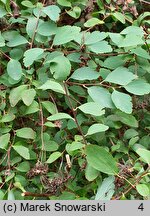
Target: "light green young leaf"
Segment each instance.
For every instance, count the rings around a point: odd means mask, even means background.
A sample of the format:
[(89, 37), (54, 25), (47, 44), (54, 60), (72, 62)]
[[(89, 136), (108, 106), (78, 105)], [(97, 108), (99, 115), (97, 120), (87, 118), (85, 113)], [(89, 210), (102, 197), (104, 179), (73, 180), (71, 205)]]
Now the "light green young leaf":
[(145, 197), (150, 195), (150, 191), (149, 187), (145, 184), (137, 184), (136, 187), (137, 191), (140, 195)]
[(92, 86), (94, 87), (89, 87), (88, 89), (88, 93), (93, 100), (93, 101), (97, 103), (103, 108), (107, 107), (108, 108), (114, 108), (114, 105), (111, 99), (111, 95), (108, 90), (102, 87)]
[(86, 135), (86, 136), (101, 132), (104, 132), (109, 129), (109, 127), (103, 124), (102, 124), (96, 123), (98, 124), (92, 124), (94, 125), (90, 126)]
[(58, 56), (54, 58), (50, 63), (50, 70), (53, 75), (53, 77), (57, 80), (62, 81), (66, 79), (69, 75), (71, 70), (71, 65), (69, 60), (64, 56)]
[(144, 41), (141, 37), (141, 36), (134, 34), (128, 34), (128, 36), (127, 34), (120, 44), (117, 46), (122, 47), (131, 47), (131, 46), (135, 47), (139, 45), (143, 45), (144, 43)]
[(10, 77), (15, 80), (17, 80), (21, 79), (22, 75), (22, 68), (20, 62), (17, 60), (12, 59), (8, 62), (7, 67), (7, 72)]
[(115, 90), (114, 90), (111, 97), (114, 104), (115, 104), (116, 108), (122, 111), (123, 112), (130, 114), (132, 113), (132, 98), (127, 94), (120, 92), (119, 92)]
[(44, 50), (45, 49), (37, 48), (31, 48), (33, 49), (28, 49), (30, 50), (25, 51), (24, 56), (23, 62), (24, 62), (25, 67), (28, 67), (32, 65), (34, 61), (38, 59), (39, 56), (43, 54)]
[(124, 36), (118, 33), (109, 33), (109, 35), (113, 43), (116, 43), (114, 44), (118, 45), (124, 40)]
[(10, 47), (14, 47), (24, 44), (28, 43), (27, 39), (19, 34), (17, 33), (15, 37), (7, 43), (7, 46)]
[(119, 12), (116, 12), (111, 15), (113, 16), (122, 23), (125, 24), (125, 18), (124, 14)]
[(24, 90), (22, 93), (22, 99), (24, 103), (26, 106), (30, 106), (32, 103), (36, 94), (36, 91), (33, 89), (26, 89), (28, 90)]
[(8, 133), (6, 134), (5, 134), (1, 136), (0, 137), (0, 149), (5, 149), (6, 151), (10, 138), (10, 134)]
[(15, 107), (17, 103), (21, 100), (22, 94), (23, 91), (27, 89), (27, 85), (22, 85), (20, 86), (19, 86), (15, 88), (13, 88), (10, 92), (9, 98), (11, 106), (14, 107)]
[(108, 75), (105, 80), (107, 82), (109, 82), (121, 85), (126, 85), (131, 82), (131, 81), (137, 77), (137, 76), (130, 72), (127, 68), (123, 67), (119, 67), (117, 68)]
[(52, 163), (62, 156), (62, 153), (57, 151), (58, 152), (55, 152), (51, 154), (46, 162), (47, 163), (49, 164)]
[(131, 50), (131, 53), (137, 54), (136, 55), (146, 59), (150, 59), (150, 56), (148, 52), (146, 52), (146, 50), (141, 47), (136, 47), (136, 48)]
[(65, 92), (63, 88), (58, 82), (51, 80), (47, 80), (46, 83), (45, 83), (37, 89), (47, 90), (50, 89), (48, 90), (52, 90), (59, 93), (65, 94)]
[(81, 8), (77, 6), (76, 6), (71, 9), (73, 10), (66, 11), (68, 15), (69, 15), (74, 18), (77, 19), (80, 17), (81, 13)]
[(2, 120), (1, 118), (0, 122), (6, 122), (4, 123), (9, 122), (10, 122), (14, 120), (15, 119), (15, 115), (12, 113), (8, 113), (4, 115), (3, 114)]
[(104, 24), (104, 21), (100, 20), (97, 18), (93, 18), (95, 17), (92, 18), (88, 20), (84, 23), (84, 26), (88, 28), (91, 27), (95, 26), (96, 25)]
[(144, 34), (143, 29), (141, 27), (133, 26), (130, 26), (126, 27), (122, 32), (121, 30), (120, 34), (126, 34), (124, 35), (129, 34), (143, 36)]
[(146, 149), (137, 148), (139, 149), (136, 150), (136, 153), (148, 164), (150, 164), (150, 151)]
[(88, 164), (101, 172), (105, 173), (109, 175), (114, 175), (119, 172), (118, 171), (117, 164), (115, 160), (110, 153), (105, 150), (105, 148), (95, 145), (87, 145), (85, 149), (85, 153), (87, 156), (87, 160)]
[(114, 176), (110, 176), (106, 178), (105, 178), (98, 188), (95, 198), (95, 200), (110, 200), (112, 197), (115, 191), (115, 183), (114, 185), (115, 178)]
[[(32, 38), (37, 27), (38, 18), (34, 17), (29, 17), (28, 22), (27, 20), (26, 31), (30, 38)], [(40, 22), (39, 23), (40, 25)]]
[(28, 148), (21, 145), (14, 145), (13, 148), (19, 155), (27, 160), (30, 160), (30, 156), (29, 149)]
[(88, 181), (92, 181), (98, 177), (99, 173), (99, 171), (93, 168), (93, 167), (88, 164), (87, 165), (85, 171), (85, 176)]
[(96, 116), (100, 116), (106, 113), (104, 112), (106, 111), (102, 110), (102, 108), (99, 103), (93, 102), (90, 102), (83, 104), (77, 108), (79, 109), (83, 112), (87, 114), (93, 115)]
[[(59, 45), (64, 44), (73, 40), (79, 35), (81, 28), (76, 26), (72, 26), (66, 25), (68, 26), (65, 26), (57, 28), (56, 34), (54, 38), (53, 43), (55, 45)], [(61, 34), (61, 38), (60, 36)]]
[(27, 139), (35, 139), (36, 135), (36, 132), (31, 128), (26, 127), (16, 130), (16, 135), (19, 137)]
[(108, 43), (107, 41), (101, 41), (90, 45), (88, 45), (88, 49), (89, 49), (93, 52), (98, 54), (99, 53), (107, 53), (112, 52), (112, 48), (111, 47)]
[(0, 47), (4, 47), (5, 45), (5, 40), (2, 36), (0, 31)]
[(26, 1), (22, 1), (21, 4), (26, 7), (29, 8), (35, 8), (35, 7), (32, 3), (31, 1), (25, 0)]
[(147, 81), (140, 79), (136, 79), (138, 80), (134, 80), (127, 85), (123, 87), (127, 90), (127, 91), (131, 93), (136, 95), (140, 95), (149, 94), (150, 92), (150, 84), (146, 82)]
[(1, 7), (0, 8), (0, 18), (4, 17), (7, 13), (5, 9)]
[(82, 67), (78, 69), (74, 71), (74, 72), (71, 76), (70, 78), (77, 80), (92, 80), (97, 79), (100, 75), (99, 73), (88, 67)]
[(42, 9), (42, 13), (43, 11), (47, 16), (48, 14), (48, 16), (51, 20), (56, 22), (57, 20), (58, 22), (59, 16), (59, 15), (61, 11), (59, 7), (55, 5), (49, 5), (51, 6), (47, 6)]
[(74, 120), (69, 114), (65, 113), (56, 113), (58, 114), (54, 114), (47, 118), (47, 120), (52, 121), (64, 119), (70, 119)]

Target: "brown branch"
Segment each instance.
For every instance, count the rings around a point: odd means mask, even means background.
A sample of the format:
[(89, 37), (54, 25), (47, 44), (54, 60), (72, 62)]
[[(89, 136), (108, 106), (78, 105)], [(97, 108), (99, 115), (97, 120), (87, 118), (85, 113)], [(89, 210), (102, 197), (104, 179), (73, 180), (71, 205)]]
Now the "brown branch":
[(75, 82), (66, 81), (67, 84), (72, 85), (76, 85), (84, 87), (87, 86), (102, 86), (110, 88), (112, 86), (100, 83), (85, 83), (83, 84)]
[(10, 60), (11, 60), (11, 58), (1, 50), (0, 51), (2, 54), (3, 55)]
[(76, 113), (73, 106), (69, 96), (68, 93), (67, 85), (66, 84), (64, 80), (64, 87), (65, 93), (71, 108), (74, 118), (75, 122), (77, 126), (78, 130), (82, 136), (84, 143), (87, 144), (85, 137), (79, 124), (76, 116)]

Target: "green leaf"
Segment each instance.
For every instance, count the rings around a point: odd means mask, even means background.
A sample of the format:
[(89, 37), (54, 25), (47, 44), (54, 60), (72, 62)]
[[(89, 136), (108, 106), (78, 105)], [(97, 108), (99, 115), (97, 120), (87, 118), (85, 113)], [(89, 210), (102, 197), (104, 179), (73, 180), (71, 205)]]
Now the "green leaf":
[(88, 67), (82, 67), (78, 69), (74, 71), (74, 72), (71, 76), (70, 78), (77, 80), (92, 80), (97, 79), (100, 75), (99, 73)]
[(13, 40), (10, 40), (7, 44), (8, 47), (14, 47), (28, 43), (27, 39), (19, 34), (17, 31), (16, 34), (14, 38), (11, 39)]
[(133, 26), (128, 26), (130, 27), (126, 27), (122, 32), (121, 30), (120, 34), (126, 34), (124, 35), (129, 34), (143, 36), (144, 34), (143, 29), (141, 27)]
[(23, 91), (27, 89), (27, 85), (22, 85), (20, 86), (19, 86), (15, 88), (13, 88), (10, 92), (9, 98), (11, 106), (14, 107), (15, 107), (17, 103), (21, 100), (22, 94)]
[(137, 128), (138, 126), (138, 122), (135, 117), (129, 114), (119, 111), (117, 111), (116, 114), (118, 116), (118, 120), (127, 125), (131, 127), (133, 127)]
[(70, 119), (74, 120), (69, 114), (63, 113), (56, 113), (58, 114), (54, 114), (47, 118), (47, 120), (52, 121), (54, 121), (64, 119)]
[(127, 94), (120, 92), (119, 92), (115, 90), (114, 90), (111, 97), (114, 104), (115, 104), (116, 108), (117, 108), (123, 112), (130, 114), (132, 113), (132, 98)]
[(57, 3), (62, 6), (69, 7), (71, 7), (71, 3), (67, 0), (57, 0)]
[(147, 50), (145, 50), (141, 47), (136, 47), (136, 48), (131, 50), (131, 53), (137, 54), (136, 55), (146, 59), (150, 59), (150, 56), (148, 52), (145, 51)]
[(102, 110), (102, 108), (99, 103), (93, 102), (90, 102), (83, 104), (77, 108), (79, 109), (83, 112), (87, 114), (90, 114), (96, 116), (100, 116), (106, 113), (104, 112), (106, 111)]
[(7, 72), (10, 77), (15, 80), (20, 80), (22, 76), (22, 68), (20, 62), (17, 60), (12, 59), (8, 62), (7, 67)]
[(85, 176), (88, 181), (92, 181), (96, 179), (98, 177), (99, 173), (99, 171), (95, 169), (91, 166), (88, 164), (87, 165), (85, 171)]
[(87, 145), (85, 149), (85, 152), (87, 156), (87, 162), (90, 163), (88, 164), (101, 172), (111, 175), (114, 175), (119, 172), (118, 171), (117, 165), (115, 160), (109, 152), (108, 152), (102, 147), (95, 145)]
[(7, 201), (8, 200), (15, 200), (15, 198), (13, 190), (14, 189), (10, 190), (9, 188), (8, 193)]
[(7, 134), (0, 136), (0, 149), (7, 149), (8, 144), (10, 139), (10, 135), (8, 132)]
[(128, 47), (132, 46), (143, 45), (144, 43), (144, 41), (141, 37), (141, 36), (133, 34), (128, 34), (128, 36), (127, 34), (120, 44), (117, 46), (122, 47)]
[(124, 56), (113, 56), (106, 58), (106, 60), (104, 62), (103, 67), (105, 67), (111, 69), (115, 69), (121, 66), (123, 66), (126, 61), (124, 58)]
[(26, 107), (26, 109), (24, 113), (24, 115), (26, 115), (34, 113), (39, 111), (39, 104), (34, 100), (30, 106)]
[(113, 16), (122, 23), (125, 24), (125, 17), (122, 13), (118, 12), (116, 12), (111, 15)]
[(98, 54), (99, 53), (107, 53), (112, 52), (112, 48), (111, 47), (108, 43), (107, 41), (101, 41), (90, 45), (88, 45), (88, 49), (89, 49), (93, 52)]
[(104, 21), (100, 20), (97, 18), (93, 18), (95, 17), (92, 18), (88, 20), (84, 23), (84, 26), (88, 28), (91, 27), (95, 26), (96, 25), (104, 24)]
[(0, 8), (0, 18), (4, 17), (7, 13), (5, 9), (1, 7)]
[(49, 101), (43, 101), (42, 104), (45, 109), (50, 113), (52, 114), (56, 114), (57, 110), (57, 109), (56, 105)]
[(137, 77), (137, 76), (130, 72), (129, 71), (127, 68), (123, 67), (119, 67), (117, 68), (108, 75), (105, 80), (107, 82), (109, 82), (121, 85), (126, 85), (131, 82), (131, 81)]
[(13, 148), (19, 155), (27, 160), (30, 160), (30, 156), (29, 149), (26, 147), (19, 145), (14, 145)]
[(72, 144), (67, 144), (66, 146), (66, 150), (69, 154), (74, 151), (81, 149), (84, 147), (85, 147), (85, 145), (79, 142), (73, 141), (75, 142), (70, 143)]
[(45, 151), (51, 152), (56, 151), (59, 147), (59, 146), (55, 141), (51, 140), (49, 140), (49, 141), (44, 143), (45, 145)]
[(127, 85), (123, 87), (127, 90), (127, 91), (131, 93), (136, 95), (140, 95), (149, 94), (150, 92), (150, 84), (145, 81), (146, 80), (139, 79), (138, 80), (134, 80)]
[(5, 40), (2, 36), (0, 31), (0, 47), (4, 47), (5, 45)]
[(47, 163), (49, 164), (52, 163), (62, 156), (62, 153), (57, 151), (57, 152), (52, 153), (46, 162)]
[(102, 87), (98, 87), (94, 86), (93, 87), (89, 87), (88, 89), (88, 93), (93, 100), (93, 101), (97, 103), (103, 108), (107, 107), (110, 108), (114, 108), (114, 107), (113, 103), (111, 99), (111, 95), (108, 90)]
[(148, 164), (150, 164), (150, 151), (146, 149), (137, 148), (139, 149), (136, 150), (136, 153)]
[(22, 99), (24, 103), (26, 106), (30, 106), (32, 103), (36, 94), (36, 91), (33, 89), (26, 89), (28, 90), (24, 90), (22, 93)]
[[(109, 33), (110, 39), (111, 37), (112, 42), (119, 46), (119, 44), (123, 41), (124, 37), (124, 36), (118, 33)], [(118, 55), (118, 57), (119, 57), (119, 56)]]
[(150, 195), (150, 191), (149, 187), (145, 184), (140, 184), (136, 185), (136, 188), (137, 190), (140, 195), (145, 197)]
[(14, 120), (15, 119), (15, 115), (12, 113), (8, 113), (4, 115), (3, 114), (2, 120), (1, 118), (0, 122), (6, 122), (4, 123), (9, 122), (10, 122)]
[(20, 172), (25, 172), (25, 173), (29, 171), (30, 170), (30, 166), (29, 162), (25, 161), (21, 163), (15, 168)]
[(45, 6), (42, 10), (42, 12), (44, 12), (47, 16), (48, 14), (48, 16), (51, 20), (56, 22), (57, 20), (58, 22), (59, 16), (59, 15), (61, 11), (59, 7), (55, 5), (51, 5), (46, 7)]
[(40, 35), (46, 36), (50, 36), (56, 34), (57, 28), (57, 26), (54, 22), (50, 21), (46, 21), (48, 22), (41, 23), (38, 28), (38, 30), (37, 30)]
[[(56, 34), (54, 38), (53, 43), (55, 45), (59, 45), (64, 44), (73, 40), (77, 37), (78, 37), (80, 30), (81, 30), (80, 27), (75, 26), (71, 26), (67, 25), (68, 26), (65, 26), (57, 28)], [(61, 38), (60, 36), (61, 34)]]
[(46, 90), (50, 89), (48, 90), (52, 90), (59, 93), (65, 94), (65, 92), (62, 86), (57, 82), (52, 80), (48, 80), (48, 81), (38, 88), (39, 89)]
[(115, 191), (115, 186), (114, 182), (115, 180), (114, 176), (110, 176), (106, 178), (105, 178), (98, 188), (95, 198), (95, 200), (110, 200), (112, 197)]
[[(30, 38), (32, 38), (37, 27), (38, 19), (38, 18), (33, 17), (29, 17), (28, 22), (27, 20), (26, 31)], [(39, 23), (40, 25), (40, 22)]]
[(131, 129), (126, 130), (124, 134), (124, 139), (130, 139), (134, 137), (138, 136), (138, 132), (134, 129), (131, 128)]
[(53, 75), (53, 77), (57, 80), (62, 81), (66, 79), (69, 75), (71, 70), (71, 65), (69, 60), (64, 56), (57, 56), (59, 57), (55, 57), (50, 63), (50, 70)]
[(74, 18), (77, 19), (80, 17), (81, 13), (81, 8), (77, 6), (76, 6), (71, 9), (73, 10), (66, 11), (68, 15), (69, 15)]
[(86, 135), (86, 136), (101, 132), (103, 132), (109, 129), (109, 127), (103, 124), (102, 124), (96, 123), (98, 124), (92, 124), (94, 125), (90, 126)]
[(25, 51), (24, 56), (23, 62), (24, 62), (25, 67), (28, 67), (32, 65), (34, 61), (38, 59), (39, 56), (43, 54), (44, 50), (45, 49), (37, 48), (31, 48), (33, 49), (28, 49), (30, 50)]
[(90, 45), (98, 42), (103, 40), (104, 39), (108, 36), (108, 33), (96, 31), (95, 31), (91, 33), (86, 37), (85, 36), (85, 41), (83, 42), (87, 45)]
[(29, 8), (34, 8), (35, 7), (32, 3), (31, 1), (25, 0), (26, 1), (22, 1), (21, 4), (26, 7)]
[(27, 139), (35, 139), (36, 135), (36, 133), (33, 129), (26, 127), (16, 130), (16, 135), (19, 137)]

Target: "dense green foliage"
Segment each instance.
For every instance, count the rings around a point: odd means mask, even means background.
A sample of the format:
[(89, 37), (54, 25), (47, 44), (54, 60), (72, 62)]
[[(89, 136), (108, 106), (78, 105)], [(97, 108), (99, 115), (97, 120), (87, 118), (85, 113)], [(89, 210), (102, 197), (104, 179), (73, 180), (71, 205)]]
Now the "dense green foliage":
[(101, 199), (105, 200), (116, 199), (150, 199), (150, 109), (150, 74), (150, 54), (150, 21), (149, 2), (145, 1), (119, 0), (86, 0), (28, 1), (17, 1), (1, 0), (0, 5), (0, 143), (0, 199), (47, 199)]

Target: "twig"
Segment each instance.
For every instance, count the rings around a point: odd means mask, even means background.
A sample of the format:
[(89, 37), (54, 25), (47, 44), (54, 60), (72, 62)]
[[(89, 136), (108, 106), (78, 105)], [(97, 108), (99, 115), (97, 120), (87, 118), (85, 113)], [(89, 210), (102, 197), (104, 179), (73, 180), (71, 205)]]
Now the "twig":
[(10, 60), (11, 60), (11, 58), (1, 50), (0, 51), (4, 56)]
[(140, 0), (140, 2), (150, 5), (150, 2), (148, 2), (144, 0)]
[(64, 80), (64, 87), (66, 95), (68, 99), (68, 101), (70, 105), (72, 111), (75, 121), (76, 124), (79, 131), (82, 136), (84, 143), (85, 144), (87, 144), (85, 137), (79, 124), (76, 116), (76, 113), (73, 106), (69, 96), (68, 93), (67, 85), (66, 84)]
[(29, 192), (25, 191), (27, 192), (24, 192), (21, 194), (24, 198), (26, 196), (39, 197), (48, 197), (53, 195), (51, 194), (41, 193), (43, 194)]

